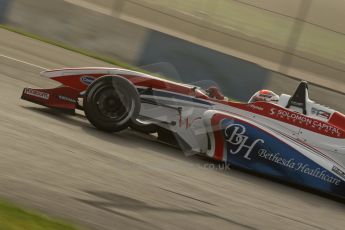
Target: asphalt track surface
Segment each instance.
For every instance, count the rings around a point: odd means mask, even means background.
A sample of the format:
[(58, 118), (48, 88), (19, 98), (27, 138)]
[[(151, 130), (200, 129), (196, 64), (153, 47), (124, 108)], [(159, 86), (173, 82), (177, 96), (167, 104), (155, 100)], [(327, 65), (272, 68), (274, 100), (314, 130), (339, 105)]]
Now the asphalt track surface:
[(345, 229), (345, 205), (336, 201), (252, 175), (234, 170), (225, 169), (220, 165), (212, 165), (221, 169), (212, 169), (211, 162), (197, 156), (187, 157), (181, 152), (171, 147), (158, 143), (154, 139), (129, 131), (113, 134), (102, 133), (91, 126), (81, 115), (70, 116), (19, 99), (23, 87), (51, 87), (57, 84), (37, 75), (42, 68), (51, 68), (85, 66), (110, 66), (105, 63), (0, 29), (0, 196), (11, 200), (26, 207), (38, 210), (53, 216), (69, 220), (87, 228), (104, 230), (125, 229), (319, 229)]

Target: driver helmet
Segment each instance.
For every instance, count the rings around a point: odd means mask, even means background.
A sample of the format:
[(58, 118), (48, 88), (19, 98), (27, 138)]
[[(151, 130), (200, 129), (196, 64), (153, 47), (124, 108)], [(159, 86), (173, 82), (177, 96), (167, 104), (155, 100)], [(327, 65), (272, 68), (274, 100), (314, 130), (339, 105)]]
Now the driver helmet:
[(279, 99), (279, 96), (275, 93), (273, 91), (267, 90), (260, 90), (253, 95), (249, 101), (249, 103), (252, 103), (260, 101), (275, 103), (278, 103)]

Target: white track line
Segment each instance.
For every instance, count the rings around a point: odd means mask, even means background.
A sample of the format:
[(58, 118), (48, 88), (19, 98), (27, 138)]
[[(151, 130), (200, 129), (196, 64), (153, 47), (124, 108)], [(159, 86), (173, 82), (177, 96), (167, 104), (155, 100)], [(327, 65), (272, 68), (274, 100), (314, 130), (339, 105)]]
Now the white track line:
[(47, 70), (49, 69), (35, 64), (31, 63), (18, 59), (11, 57), (1, 54), (0, 53), (0, 57), (6, 58), (14, 61), (22, 63), (28, 65), (38, 68), (45, 70)]
[(111, 6), (107, 7), (101, 6), (98, 4), (91, 3), (87, 1), (83, 0), (63, 0), (66, 2), (81, 7), (94, 11), (99, 12), (99, 13), (111, 16), (113, 12)]

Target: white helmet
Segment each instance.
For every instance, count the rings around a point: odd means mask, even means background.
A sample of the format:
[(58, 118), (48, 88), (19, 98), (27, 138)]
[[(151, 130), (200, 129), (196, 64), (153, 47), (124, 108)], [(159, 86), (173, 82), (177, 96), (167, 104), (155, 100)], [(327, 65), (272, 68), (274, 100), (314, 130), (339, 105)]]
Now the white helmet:
[(262, 101), (276, 103), (279, 101), (279, 96), (272, 91), (268, 90), (260, 90), (253, 95), (249, 101), (249, 103), (253, 103), (258, 101)]

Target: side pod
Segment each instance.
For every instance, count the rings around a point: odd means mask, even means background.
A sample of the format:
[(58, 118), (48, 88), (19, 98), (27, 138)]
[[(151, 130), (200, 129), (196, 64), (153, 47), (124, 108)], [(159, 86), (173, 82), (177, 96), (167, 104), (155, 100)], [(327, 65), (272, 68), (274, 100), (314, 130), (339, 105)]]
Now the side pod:
[(257, 173), (281, 180), (281, 181), (291, 183), (330, 194), (334, 196), (345, 198), (345, 177), (344, 168), (340, 163), (335, 161), (324, 155), (324, 154), (293, 137), (283, 134), (277, 130), (258, 124), (254, 121), (232, 114), (214, 110), (207, 110), (204, 115), (204, 123), (207, 128), (210, 143), (207, 154), (211, 158), (229, 163), (231, 165)]

